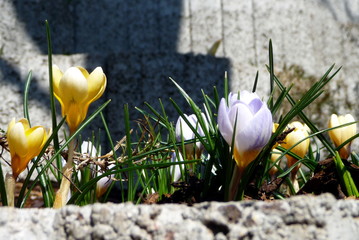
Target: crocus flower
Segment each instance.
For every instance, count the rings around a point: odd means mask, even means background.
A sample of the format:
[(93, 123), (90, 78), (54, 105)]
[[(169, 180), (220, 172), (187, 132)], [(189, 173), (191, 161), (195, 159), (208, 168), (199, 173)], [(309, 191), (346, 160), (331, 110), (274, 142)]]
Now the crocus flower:
[[(294, 153), (300, 157), (303, 158), (307, 152), (309, 147), (310, 141), (308, 137), (308, 127), (300, 122), (296, 121), (292, 122), (293, 123), (288, 124), (287, 129), (293, 129), (285, 138), (282, 144), (280, 145), (287, 149), (291, 148), (292, 146), (296, 145), (295, 147), (290, 150), (290, 151)], [(305, 138), (308, 138), (304, 140), (305, 141), (300, 142), (302, 140)], [(299, 144), (296, 143), (301, 142)]]
[[(173, 182), (177, 182), (181, 177), (181, 169), (179, 165), (175, 165), (171, 167), (171, 174), (173, 181)], [(171, 162), (182, 161), (183, 161), (183, 158), (180, 152), (177, 157), (176, 152), (173, 152), (170, 154), (171, 158)]]
[(228, 97), (228, 105), (226, 104), (226, 100), (222, 98), (219, 106), (218, 115), (218, 128), (226, 142), (231, 146), (233, 137), (234, 137), (234, 158), (238, 167), (239, 167), (242, 172), (250, 162), (254, 160), (262, 149), (268, 142), (271, 136), (273, 127), (272, 116), (270, 111), (265, 103), (263, 103), (256, 93), (251, 93), (247, 91), (241, 91), (239, 100), (237, 94), (230, 93)]
[[(175, 132), (176, 130), (176, 137), (177, 141), (182, 141), (182, 137), (184, 141), (191, 140), (196, 138), (196, 135), (183, 119), (181, 116), (177, 120)], [(185, 144), (185, 155), (187, 159), (187, 160), (191, 160), (195, 158), (195, 157), (199, 159), (200, 158), (204, 148), (201, 142), (197, 141), (194, 143)], [(198, 134), (202, 137), (205, 135), (202, 128), (199, 123), (197, 118), (195, 114), (189, 115), (188, 117), (185, 113), (186, 120), (187, 119), (193, 128), (197, 130)], [(206, 116), (202, 113), (202, 118), (204, 119), (204, 123), (207, 125)]]
[[(113, 181), (114, 174), (112, 174), (112, 175), (104, 177), (97, 181), (96, 190), (96, 196), (98, 200), (104, 193), (105, 193)], [(112, 163), (110, 167), (109, 165), (109, 171), (113, 170), (114, 166)], [(98, 172), (96, 172), (96, 176), (100, 176), (101, 174)]]
[[(329, 131), (329, 135), (331, 139), (337, 148), (339, 146), (347, 140), (355, 135), (357, 130), (356, 128), (356, 124), (352, 124), (347, 126), (334, 129)], [(332, 114), (329, 123), (329, 128), (337, 127), (338, 126), (352, 122), (356, 122), (355, 121), (354, 117), (350, 114), (349, 114), (338, 116), (336, 114)], [(340, 157), (346, 160), (349, 156), (351, 151), (351, 142), (349, 142), (339, 150)]]
[[(106, 177), (104, 177), (97, 181), (96, 186), (96, 196), (98, 200), (107, 190), (110, 185), (113, 181), (114, 174), (111, 175)], [(81, 146), (81, 150), (82, 154), (87, 154), (91, 157), (96, 157), (98, 156), (96, 147), (92, 144), (93, 143), (88, 141), (84, 141)], [(101, 172), (95, 169), (94, 169), (93, 165), (89, 166), (94, 170), (93, 178), (101, 175)], [(110, 170), (116, 166), (114, 164), (110, 164), (108, 168), (110, 169), (107, 171), (112, 171)]]
[(101, 67), (97, 67), (90, 75), (83, 67), (71, 67), (63, 73), (61, 71), (55, 64), (53, 67), (53, 87), (55, 96), (61, 104), (62, 112), (62, 116), (66, 116), (66, 120), (72, 134), (74, 132), (86, 117), (89, 105), (96, 100), (101, 97), (106, 87), (107, 79)]
[(24, 171), (30, 160), (39, 154), (42, 149), (48, 138), (48, 134), (43, 126), (36, 126), (31, 128), (27, 119), (20, 119), (17, 123), (14, 118), (8, 125), (7, 134), (7, 138), (11, 156), (11, 165), (14, 178), (16, 179), (21, 172)]
[[(287, 129), (293, 129), (285, 138), (281, 146), (287, 149), (291, 148), (290, 152), (292, 152), (301, 158), (304, 158), (309, 148), (310, 143), (310, 139), (308, 138), (307, 138), (309, 134), (308, 133), (309, 130), (307, 126), (297, 121), (295, 121), (290, 124), (288, 124)], [(300, 167), (300, 164), (299, 164), (291, 170), (291, 179), (293, 183), (295, 191), (299, 190), (298, 182), (296, 180), (296, 174)], [(287, 164), (288, 168), (292, 167), (297, 161), (297, 159), (287, 154), (286, 156), (287, 160)], [(292, 146), (297, 145), (294, 147)]]

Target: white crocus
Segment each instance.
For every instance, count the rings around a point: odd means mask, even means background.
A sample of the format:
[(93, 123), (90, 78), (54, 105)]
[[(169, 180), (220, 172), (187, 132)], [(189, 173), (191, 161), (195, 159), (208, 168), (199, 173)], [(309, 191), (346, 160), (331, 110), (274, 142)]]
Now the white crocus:
[[(112, 182), (114, 177), (113, 173), (111, 176), (105, 177), (102, 178), (97, 181), (96, 190), (96, 196), (98, 199), (105, 193)], [(97, 157), (97, 151), (95, 147), (92, 143), (93, 142), (85, 141), (84, 141), (81, 146), (81, 150), (82, 154), (87, 154), (91, 157)], [(94, 174), (93, 173), (94, 177), (100, 176), (102, 173), (99, 171), (95, 169), (93, 169), (95, 173)], [(108, 171), (112, 171), (110, 170), (116, 166), (114, 164), (110, 164), (108, 167)]]
[[(196, 138), (196, 135), (182, 117), (180, 116), (177, 121), (175, 130), (176, 132), (176, 137), (177, 141), (186, 141), (191, 140)], [(185, 155), (187, 160), (191, 160), (196, 158), (198, 159), (200, 158), (204, 148), (202, 143), (198, 140), (194, 143), (185, 144)], [(196, 129), (197, 133), (202, 137), (205, 135), (203, 130), (201, 126), (198, 121), (197, 116), (194, 114), (188, 116), (188, 115), (184, 114), (186, 118), (194, 129)], [(208, 125), (205, 114), (201, 113), (203, 119), (206, 126), (207, 127)]]

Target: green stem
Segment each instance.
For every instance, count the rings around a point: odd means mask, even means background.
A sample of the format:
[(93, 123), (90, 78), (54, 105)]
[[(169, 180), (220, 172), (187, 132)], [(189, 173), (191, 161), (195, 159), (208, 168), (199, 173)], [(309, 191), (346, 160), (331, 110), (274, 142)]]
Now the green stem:
[(350, 196), (359, 197), (359, 193), (356, 186), (354, 181), (346, 167), (343, 163), (337, 150), (335, 153), (334, 160), (339, 177), (343, 187), (346, 189), (348, 196)]
[(232, 177), (229, 188), (229, 191), (227, 199), (229, 201), (237, 200), (235, 199), (237, 194), (239, 185), (244, 171), (242, 170), (245, 170), (241, 168), (236, 165), (235, 167), (234, 165)]

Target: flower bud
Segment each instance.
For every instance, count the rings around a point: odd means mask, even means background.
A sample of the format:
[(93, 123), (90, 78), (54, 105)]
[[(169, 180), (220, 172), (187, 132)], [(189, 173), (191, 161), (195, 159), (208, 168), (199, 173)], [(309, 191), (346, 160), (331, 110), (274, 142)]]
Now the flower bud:
[[(309, 130), (307, 126), (297, 121), (290, 123), (289, 125), (288, 123), (287, 130), (293, 129), (285, 138), (281, 146), (287, 149), (291, 149), (290, 151), (292, 152), (301, 158), (304, 158), (309, 148), (310, 143), (310, 139), (306, 137), (310, 136), (308, 135)], [(292, 169), (291, 174), (291, 179), (293, 183), (296, 193), (299, 189), (299, 186), (296, 180), (296, 174), (300, 167), (300, 164), (297, 165)], [(287, 164), (288, 168), (292, 167), (297, 161), (297, 159), (287, 154), (286, 156), (287, 160)]]
[(71, 133), (75, 132), (78, 127), (86, 117), (89, 105), (96, 100), (101, 97), (106, 87), (107, 79), (101, 67), (97, 67), (90, 75), (83, 67), (71, 67), (63, 73), (61, 71), (55, 64), (53, 67), (53, 88), (55, 97), (57, 98), (61, 105), (62, 111), (62, 117), (66, 116), (66, 121), (70, 129)]
[[(184, 120), (181, 116), (177, 120), (175, 132), (176, 130), (176, 137), (177, 141), (186, 141), (191, 140), (196, 138), (196, 135)], [(185, 144), (185, 155), (187, 160), (191, 160), (195, 158), (200, 158), (204, 148), (203, 144), (199, 141), (198, 140), (194, 143), (191, 143)], [(198, 120), (195, 114), (189, 115), (188, 117), (185, 113), (186, 120), (187, 119), (191, 125), (198, 133), (201, 137), (205, 136), (204, 132), (198, 121)], [(202, 112), (202, 117), (207, 127), (208, 124), (205, 115)]]
[[(334, 129), (329, 131), (329, 135), (335, 146), (337, 147), (356, 134), (356, 124), (352, 124), (347, 126)], [(350, 114), (349, 114), (338, 116), (336, 114), (332, 114), (329, 123), (329, 128), (337, 127), (338, 126), (352, 122), (356, 122), (355, 121), (354, 117)], [(339, 150), (340, 157), (343, 159), (347, 159), (349, 157), (351, 150), (351, 142), (349, 142)]]
[(27, 119), (23, 118), (16, 122), (14, 118), (9, 124), (7, 131), (7, 138), (10, 152), (11, 156), (11, 165), (13, 173), (15, 180), (21, 172), (24, 171), (30, 160), (39, 154), (46, 142), (48, 138), (48, 134), (43, 126), (36, 126), (31, 128)]

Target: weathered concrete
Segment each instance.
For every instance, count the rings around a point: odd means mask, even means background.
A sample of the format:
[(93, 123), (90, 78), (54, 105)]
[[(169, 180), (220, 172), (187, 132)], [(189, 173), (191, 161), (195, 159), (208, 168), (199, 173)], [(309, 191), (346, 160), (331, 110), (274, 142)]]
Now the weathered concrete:
[(336, 200), (330, 195), (323, 195), (318, 197), (299, 196), (283, 201), (264, 202), (252, 201), (222, 203), (212, 202), (199, 204), (192, 207), (181, 205), (134, 205), (129, 203), (123, 204), (98, 204), (84, 207), (68, 206), (60, 210), (46, 209), (22, 209), (0, 208), (0, 233), (3, 239), (18, 239), (25, 238), (29, 240), (37, 239), (207, 239), (286, 239), (349, 240), (356, 239), (359, 233), (359, 202), (355, 200)]

